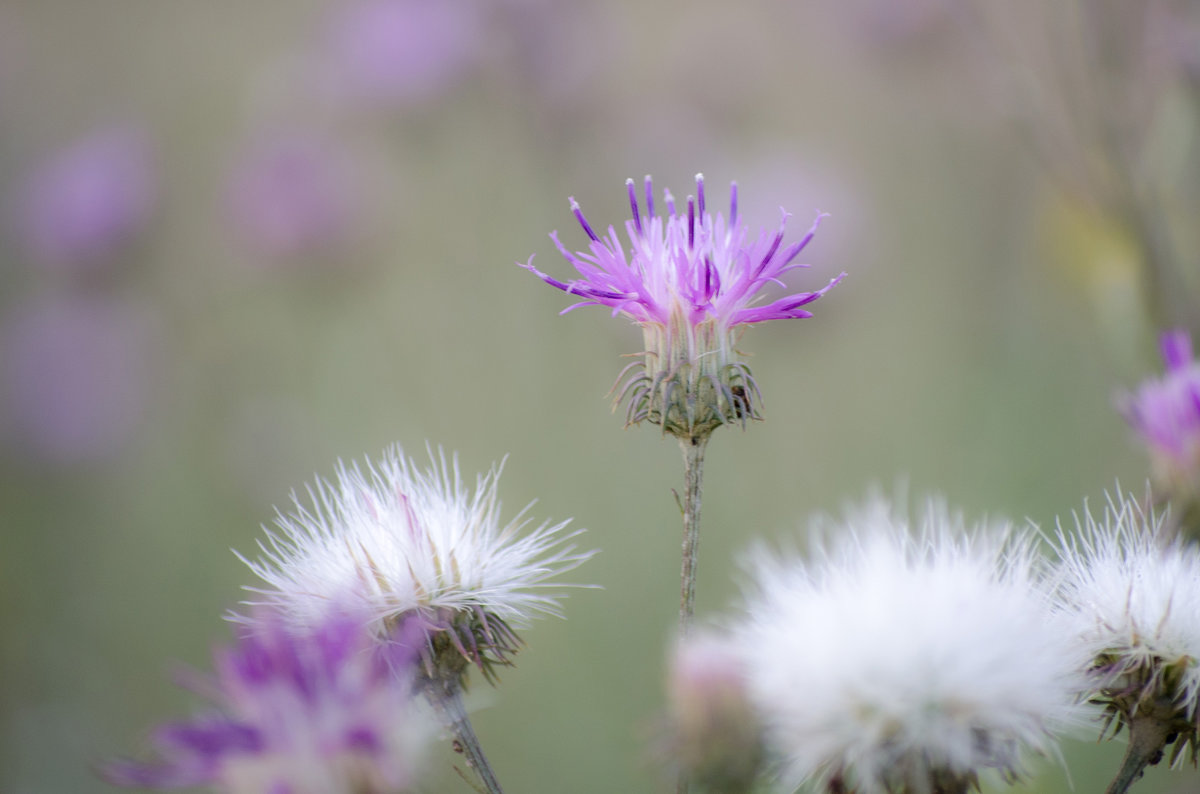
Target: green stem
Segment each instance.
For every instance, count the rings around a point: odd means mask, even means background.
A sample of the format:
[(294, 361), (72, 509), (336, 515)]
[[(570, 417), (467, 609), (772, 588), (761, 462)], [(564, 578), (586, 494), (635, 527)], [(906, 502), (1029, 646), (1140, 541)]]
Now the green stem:
[(1162, 757), (1167, 738), (1172, 730), (1172, 721), (1151, 715), (1135, 717), (1130, 724), (1130, 735), (1127, 751), (1120, 770), (1106, 791), (1106, 794), (1124, 794), (1142, 775), (1146, 767), (1157, 763)]
[(445, 725), (453, 734), (466, 759), (467, 764), (478, 776), (488, 794), (504, 794), (476, 736), (462, 701), (460, 686), (450, 684), (443, 686), (435, 685), (427, 689), (429, 699), (442, 716)]
[(696, 582), (703, 461), (708, 438), (704, 437), (680, 438), (681, 449), (684, 461), (685, 489), (681, 504), (683, 511), (683, 526), (679, 631), (681, 637), (687, 637), (693, 620)]
[[(681, 505), (683, 513), (683, 529), (681, 559), (681, 589), (679, 619), (679, 633), (681, 638), (686, 637), (690, 630), (694, 612), (698, 550), (703, 462), (708, 436), (681, 438), (680, 444), (684, 462), (685, 487)], [(676, 794), (688, 794), (688, 782), (686, 776), (681, 772), (677, 781)]]

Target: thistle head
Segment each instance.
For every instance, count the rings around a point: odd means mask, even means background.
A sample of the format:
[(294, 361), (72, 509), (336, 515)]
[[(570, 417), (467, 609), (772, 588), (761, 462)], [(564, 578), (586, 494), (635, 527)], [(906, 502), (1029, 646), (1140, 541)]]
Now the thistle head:
[(1200, 501), (1200, 364), (1193, 356), (1191, 339), (1187, 331), (1176, 329), (1161, 334), (1159, 345), (1166, 369), (1161, 377), (1147, 379), (1133, 392), (1119, 397), (1119, 408), (1149, 454), (1156, 490), (1184, 506)]
[(231, 794), (260, 794), (267, 791), (285, 791), (297, 794), (393, 794), (410, 789), (415, 781), (417, 761), (429, 737), (429, 716), (413, 697), (415, 670), (411, 650), (401, 643), (380, 643), (368, 632), (360, 616), (334, 608), (325, 619), (304, 630), (288, 626), (275, 614), (259, 612), (238, 644), (215, 653), (215, 676), (196, 680), (214, 708), (189, 720), (165, 724), (153, 734), (159, 758), (151, 762), (115, 761), (101, 770), (105, 777), (117, 785), (158, 789), (206, 786)]
[(748, 693), (745, 663), (732, 638), (710, 632), (683, 638), (676, 647), (669, 666), (667, 687), (669, 730), (666, 754), (687, 780), (710, 792), (748, 792), (760, 772), (765, 759), (761, 721)]
[(379, 637), (386, 637), (400, 624), (419, 628), (422, 665), (426, 678), (455, 686), (462, 685), (472, 663), (491, 681), (521, 645), (517, 632), (536, 614), (559, 614), (560, 592), (547, 580), (582, 563), (592, 552), (579, 552), (570, 542), (581, 530), (567, 532), (567, 522), (528, 528), (527, 508), (503, 523), (498, 495), (499, 465), (477, 479), (473, 489), (465, 485), (456, 460), (431, 451), (431, 466), (422, 470), (395, 447), (376, 464), (339, 466), (335, 482), (319, 480), (309, 489), (310, 505), (296, 498), (292, 513), (280, 513), (256, 561), (245, 561), (265, 584), (250, 588), (258, 597), (247, 604), (270, 606), (298, 625), (308, 625), (333, 601), (355, 604)]
[(574, 266), (581, 278), (564, 282), (535, 269), (531, 261), (524, 266), (548, 284), (582, 299), (563, 312), (585, 305), (604, 305), (642, 326), (645, 348), (617, 380), (617, 402), (625, 404), (628, 424), (647, 420), (680, 439), (706, 438), (719, 425), (760, 418), (761, 395), (750, 370), (734, 346), (746, 326), (772, 319), (812, 317), (804, 307), (820, 298), (845, 275), (839, 275), (818, 291), (792, 293), (764, 303), (764, 293), (772, 286), (784, 287), (782, 276), (795, 269), (809, 266), (795, 260), (814, 235), (823, 215), (819, 215), (801, 240), (783, 245), (788, 214), (783, 212), (778, 228), (753, 234), (738, 213), (736, 184), (731, 187), (729, 217), (708, 208), (702, 174), (696, 177), (696, 192), (679, 208), (669, 190), (663, 196), (664, 213), (656, 210), (651, 177), (645, 178), (643, 206), (633, 180), (626, 181), (632, 218), (625, 223), (628, 249), (612, 225), (602, 238), (596, 233), (572, 197), (571, 210), (590, 241), (586, 252), (571, 252), (554, 232), (551, 236), (561, 254)]
[(807, 561), (763, 552), (750, 564), (754, 585), (747, 597), (747, 615), (733, 626), (745, 659), (750, 693), (763, 718), (767, 736), (788, 786), (814, 781), (820, 791), (895, 794), (968, 791), (988, 768), (1010, 781), (1022, 774), (1026, 754), (1054, 754), (1054, 734), (1073, 719), (1079, 687), (1078, 654), (1065, 640), (1038, 580), (1030, 537), (1006, 525), (970, 528), (942, 507), (931, 506), (920, 526), (910, 528), (908, 518), (878, 499), (825, 532), (822, 528)]
[(1200, 744), (1200, 548), (1170, 535), (1161, 517), (1143, 508), (1134, 497), (1118, 493), (1110, 498), (1099, 518), (1085, 506), (1072, 533), (1059, 527), (1058, 603), (1072, 626), (1072, 637), (1086, 655), (1091, 699), (1106, 710), (1106, 727), (1130, 728), (1134, 721), (1144, 718), (1169, 723), (1176, 758), (1186, 750), (1194, 761)]

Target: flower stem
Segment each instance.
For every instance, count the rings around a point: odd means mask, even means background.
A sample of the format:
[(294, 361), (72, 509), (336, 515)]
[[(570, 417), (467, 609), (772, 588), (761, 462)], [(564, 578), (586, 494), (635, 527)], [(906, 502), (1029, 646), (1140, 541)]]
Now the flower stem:
[[(693, 620), (696, 583), (703, 462), (708, 435), (679, 438), (684, 462), (685, 490), (681, 504), (683, 515), (683, 529), (681, 563), (681, 588), (679, 622), (679, 637), (687, 637)], [(688, 778), (681, 772), (677, 780), (676, 794), (688, 794)]]
[(476, 772), (488, 794), (504, 794), (476, 736), (462, 701), (460, 686), (450, 685), (433, 687), (428, 690), (429, 699), (440, 713), (447, 728), (452, 731), (456, 741), (456, 749), (460, 748), (466, 759), (467, 765)]
[(1120, 770), (1106, 791), (1106, 794), (1124, 794), (1142, 775), (1146, 767), (1156, 764), (1161, 760), (1168, 737), (1172, 731), (1172, 721), (1152, 715), (1134, 717), (1130, 723), (1130, 734), (1127, 751)]
[(679, 439), (684, 462), (685, 489), (682, 501), (683, 521), (679, 631), (681, 637), (686, 637), (689, 632), (693, 617), (695, 596), (701, 501), (701, 488), (704, 455), (708, 437), (703, 435)]

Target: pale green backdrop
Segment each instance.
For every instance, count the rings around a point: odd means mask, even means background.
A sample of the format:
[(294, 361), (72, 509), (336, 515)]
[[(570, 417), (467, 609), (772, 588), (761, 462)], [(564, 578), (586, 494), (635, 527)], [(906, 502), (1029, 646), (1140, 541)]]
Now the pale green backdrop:
[[(149, 349), (135, 426), (109, 449), (77, 462), (47, 458), (11, 415), (0, 426), (0, 792), (109, 792), (89, 768), (104, 757), (143, 750), (148, 728), (195, 705), (168, 677), (179, 663), (204, 668), (249, 575), (230, 548), (248, 552), (293, 487), (396, 442), (420, 456), (427, 441), (457, 451), (468, 473), (509, 455), (500, 489), (508, 515), (535, 498), (534, 518), (574, 518), (601, 553), (570, 578), (603, 587), (570, 594), (566, 620), (543, 619), (524, 635), (528, 645), (497, 689), (473, 687), (478, 731), (508, 791), (612, 794), (671, 790), (651, 761), (677, 593), (679, 520), (670, 490), (682, 484), (677, 446), (650, 427), (625, 429), (604, 395), (641, 335), (600, 308), (557, 316), (568, 301), (514, 264), (528, 258), (562, 278), (569, 272), (546, 235), (556, 228), (581, 248), (566, 197), (575, 195), (597, 227), (626, 218), (624, 179), (649, 173), (682, 197), (702, 170), (715, 204), (738, 179), (744, 215), (770, 226), (786, 206), (798, 237), (816, 210), (830, 212), (791, 284), (814, 289), (844, 269), (846, 281), (813, 307), (816, 318), (755, 327), (742, 339), (766, 398), (763, 423), (718, 432), (708, 452), (697, 612), (717, 617), (736, 599), (739, 555), (754, 539), (797, 536), (807, 516), (861, 497), (872, 484), (941, 494), (972, 516), (1005, 516), (1049, 526), (1116, 482), (1140, 490), (1147, 464), (1114, 408), (1114, 395), (1159, 368), (1152, 341), (1160, 323), (1184, 321), (1194, 294), (1149, 315), (1137, 246), (1063, 156), (1037, 142), (1039, 124), (1087, 164), (1105, 154), (1046, 109), (1061, 90), (1044, 65), (1072, 53), (1013, 34), (1037, 22), (1038, 4), (1013, 5), (1011, 30), (950, 2), (557, 3), (529, 0), (488, 4), (461, 69), (429, 95), (376, 107), (328, 97), (311, 65), (334, 1), (18, 0), (0, 8), (0, 181), (12, 205), (36, 164), (98, 124), (137, 118), (153, 143), (158, 191), (152, 218), (115, 260), (82, 276), (44, 267), (22, 250), (15, 221), (0, 236), (0, 318), (59, 294), (126, 299), (146, 322)], [(318, 129), (354, 170), (354, 230), (323, 252), (271, 258), (241, 245), (223, 204), (229, 170), (260, 129)], [(1152, 131), (1182, 208), (1195, 207), (1197, 114), (1191, 84), (1169, 81), (1153, 89), (1174, 116)], [(1099, 792), (1123, 750), (1087, 736), (1063, 746), (1076, 792)], [(1196, 774), (1154, 772), (1141, 793), (1196, 791)], [(1090, 75), (1095, 96), (1139, 96), (1133, 77)], [(1061, 765), (1046, 760), (1024, 792), (1066, 791)], [(1148, 124), (1145, 108), (1129, 104), (1107, 111), (1134, 126)], [(452, 773), (434, 773), (427, 791), (469, 791)], [(1200, 250), (1185, 234), (1177, 261), (1195, 268)]]

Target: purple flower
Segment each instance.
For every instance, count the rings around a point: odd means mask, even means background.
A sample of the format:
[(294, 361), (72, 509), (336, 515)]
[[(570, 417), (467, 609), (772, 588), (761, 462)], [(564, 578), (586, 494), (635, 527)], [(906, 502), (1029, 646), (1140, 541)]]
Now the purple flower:
[(153, 208), (155, 189), (151, 152), (144, 133), (133, 127), (115, 127), (94, 131), (51, 157), (34, 169), (16, 200), (17, 237), (28, 256), (42, 265), (70, 270), (83, 270), (107, 263), (145, 226)]
[(851, 32), (862, 45), (895, 49), (908, 45), (929, 46), (934, 35), (951, 27), (953, 4), (944, 0), (853, 0), (837, 4), (837, 12), (850, 27)]
[(643, 328), (646, 347), (642, 360), (627, 368), (618, 399), (629, 398), (627, 419), (631, 424), (647, 419), (679, 438), (705, 436), (722, 423), (756, 417), (757, 388), (747, 366), (740, 359), (733, 345), (744, 326), (769, 320), (812, 317), (807, 308), (843, 278), (844, 272), (819, 291), (792, 293), (764, 302), (764, 292), (772, 286), (785, 287), (782, 277), (791, 270), (809, 266), (794, 261), (816, 232), (822, 213), (799, 241), (783, 246), (788, 213), (783, 212), (778, 228), (752, 235), (738, 213), (736, 184), (732, 185), (729, 218), (708, 212), (702, 174), (697, 176), (697, 194), (686, 199), (686, 210), (678, 212), (670, 191), (663, 192), (666, 215), (656, 212), (651, 179), (646, 177), (644, 213), (633, 180), (626, 181), (633, 218), (624, 225), (631, 245), (627, 254), (614, 227), (602, 238), (597, 235), (572, 197), (571, 210), (590, 240), (588, 252), (570, 252), (554, 232), (550, 238), (582, 277), (565, 283), (535, 269), (531, 260), (523, 266), (550, 285), (582, 299), (562, 312), (586, 305), (603, 305), (627, 316)]
[(1156, 481), (1167, 493), (1175, 496), (1200, 495), (1200, 363), (1193, 358), (1191, 338), (1186, 331), (1176, 329), (1163, 333), (1160, 338), (1160, 347), (1166, 370), (1160, 379), (1151, 378), (1142, 383), (1134, 394), (1123, 396), (1120, 401), (1120, 409), (1149, 451)]
[(153, 368), (153, 325), (135, 304), (121, 300), (86, 297), (43, 298), (17, 307), (0, 328), (0, 408), (0, 424), (9, 440), (40, 459), (59, 464), (73, 464), (103, 459), (117, 453), (143, 420)]
[(238, 645), (215, 653), (216, 678), (203, 687), (218, 708), (185, 721), (166, 724), (153, 733), (160, 759), (149, 763), (117, 760), (103, 769), (104, 776), (117, 785), (163, 789), (205, 785), (232, 794), (393, 794), (412, 785), (415, 756), (420, 751), (424, 732), (412, 694), (413, 649), (402, 643), (380, 645), (362, 621), (344, 613), (335, 613), (316, 628), (301, 634), (287, 629), (275, 615), (264, 618)]
[(338, 10), (330, 30), (330, 54), (335, 75), (343, 82), (345, 91), (355, 98), (387, 104), (420, 101), (436, 95), (449, 87), (472, 58), (484, 36), (480, 8), (474, 0), (357, 0)]
[(273, 261), (325, 251), (344, 241), (348, 236), (355, 207), (354, 186), (350, 167), (331, 142), (315, 135), (293, 132), (261, 140), (251, 146), (237, 166), (229, 186), (228, 205), (232, 219), (241, 236), (254, 251)]
[(668, 669), (667, 699), (669, 731), (666, 749), (683, 774), (707, 791), (730, 792), (749, 791), (764, 761), (762, 724), (750, 699), (746, 665), (741, 652), (731, 639), (710, 632), (683, 639), (676, 647)]

